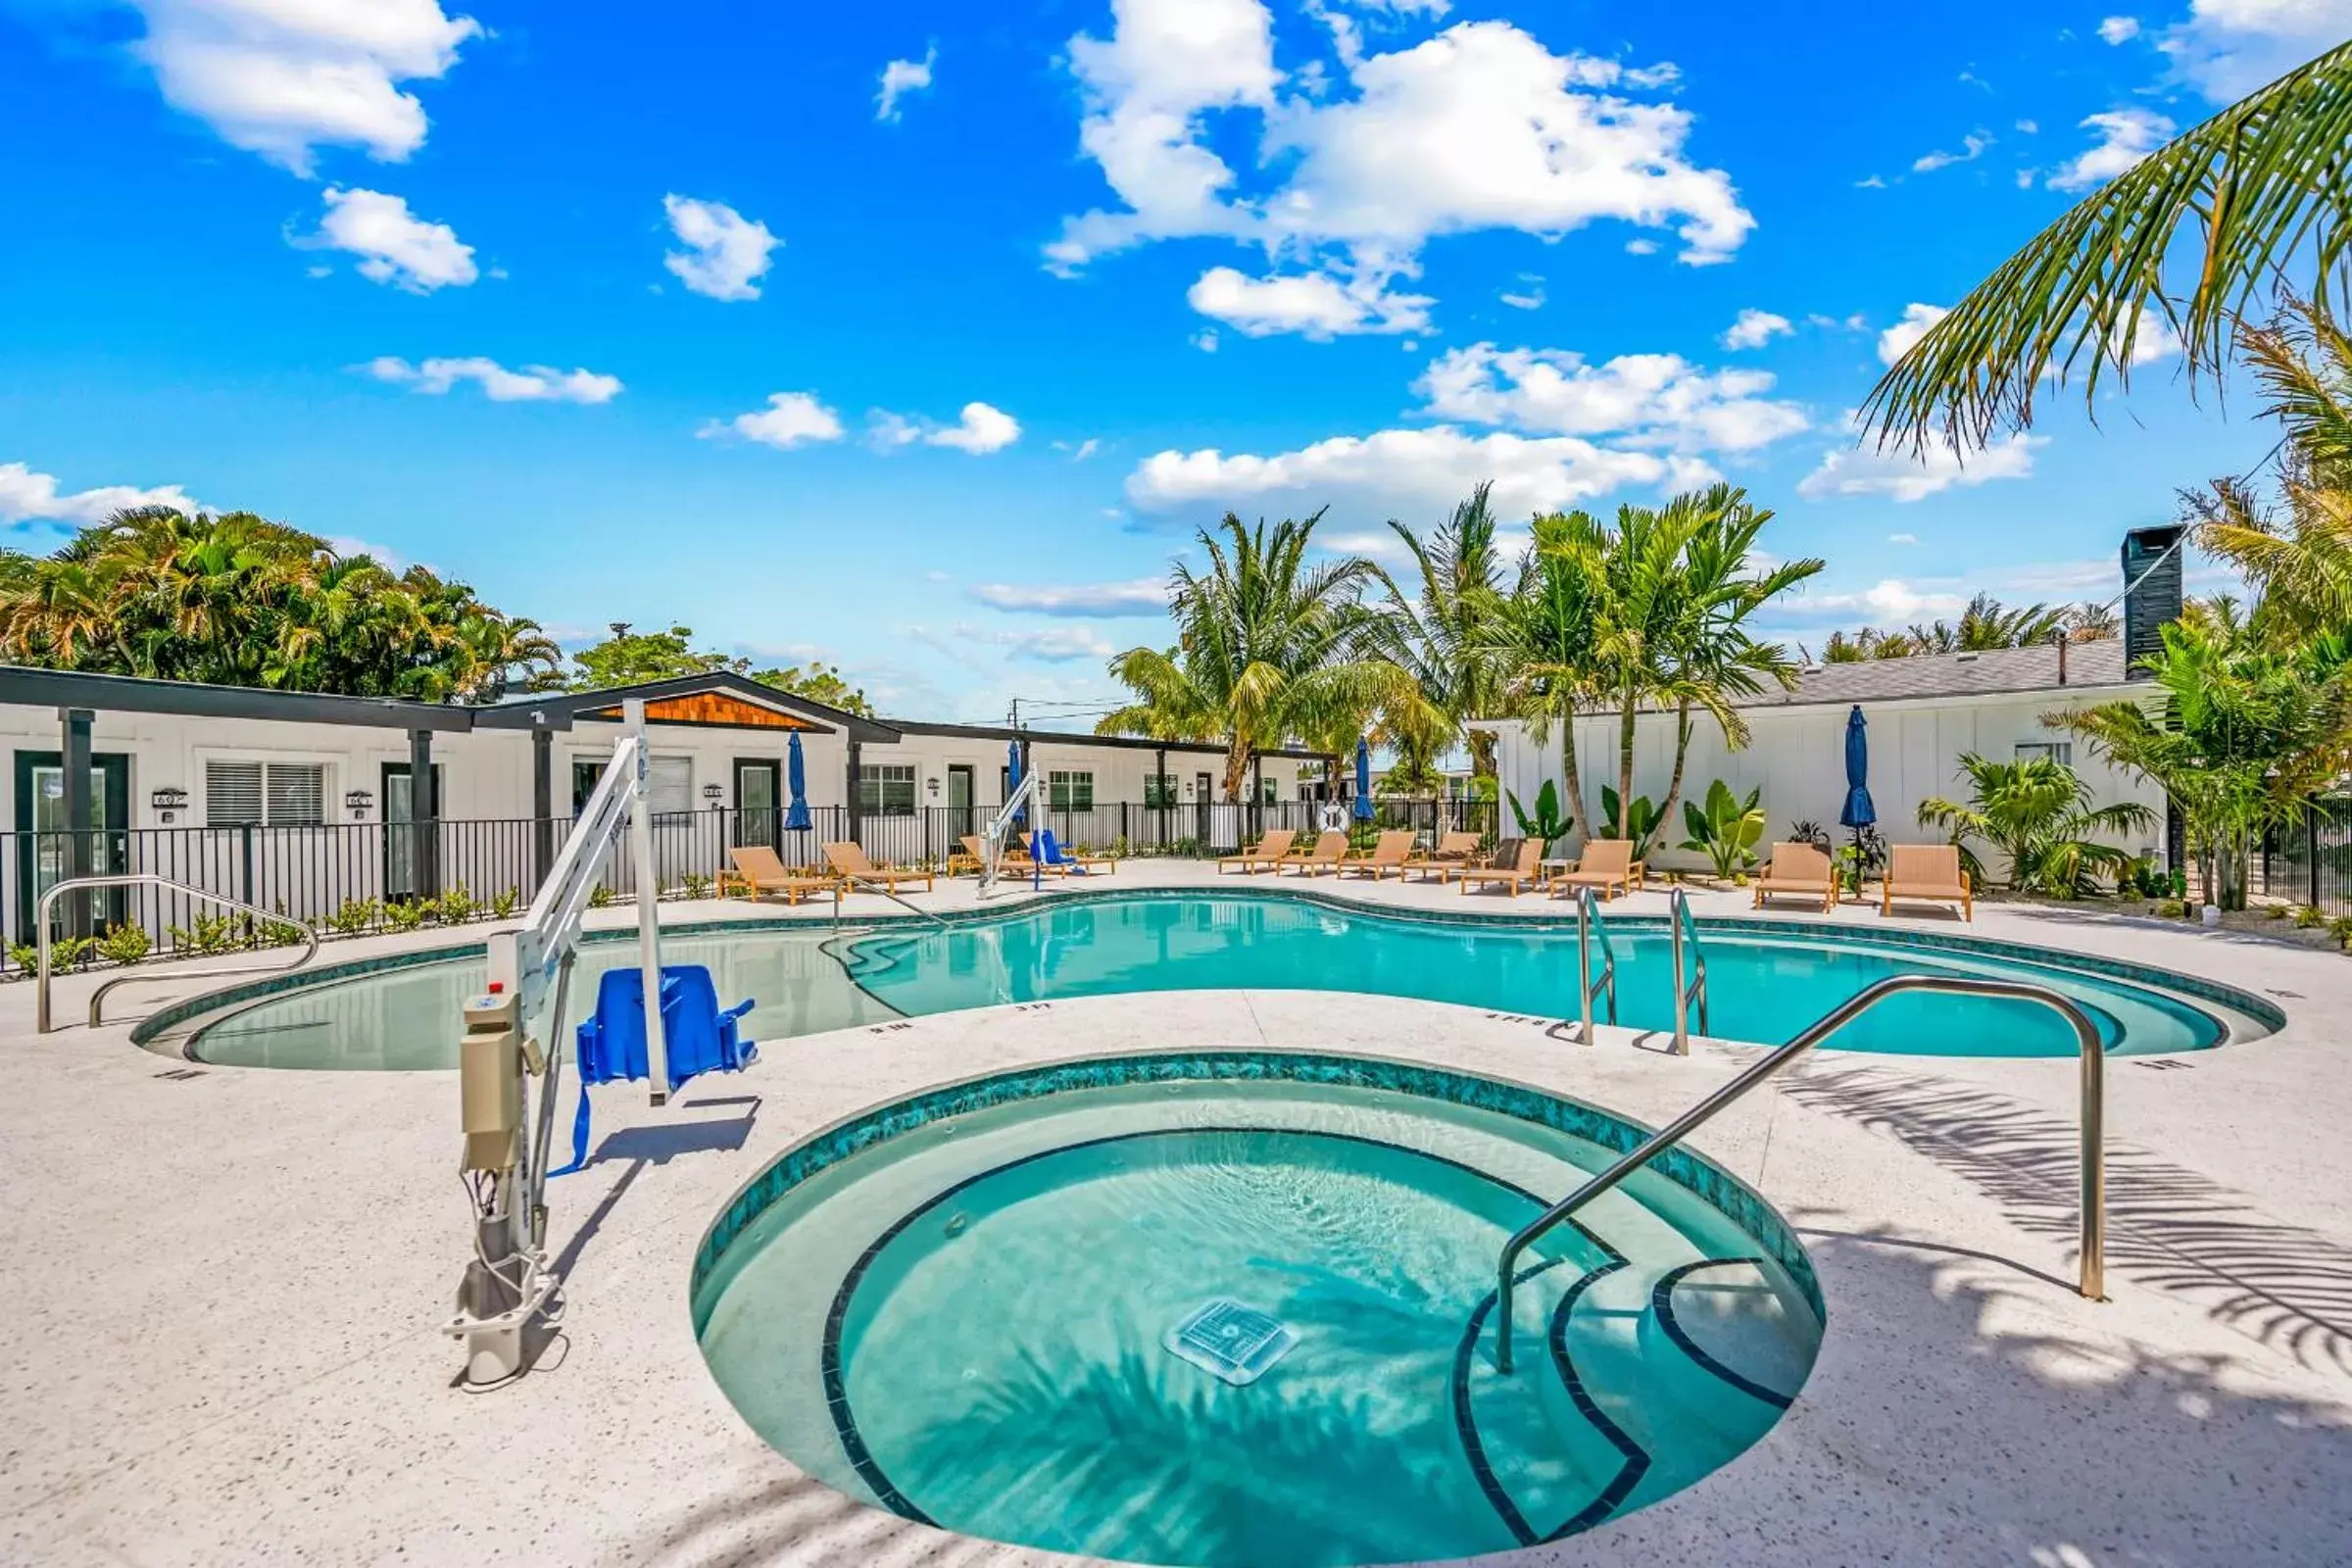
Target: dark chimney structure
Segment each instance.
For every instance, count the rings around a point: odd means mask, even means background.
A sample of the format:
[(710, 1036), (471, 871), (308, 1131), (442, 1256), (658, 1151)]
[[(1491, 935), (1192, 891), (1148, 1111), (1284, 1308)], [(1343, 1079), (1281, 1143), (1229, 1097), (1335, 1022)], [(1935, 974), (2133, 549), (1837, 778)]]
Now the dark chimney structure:
[(2162, 652), (2161, 626), (2179, 617), (2183, 607), (2184, 525), (2167, 524), (2130, 530), (2122, 547), (2122, 567), (2125, 586), (2123, 624), (2126, 661), (2132, 679), (2148, 678), (2137, 666), (2141, 659)]

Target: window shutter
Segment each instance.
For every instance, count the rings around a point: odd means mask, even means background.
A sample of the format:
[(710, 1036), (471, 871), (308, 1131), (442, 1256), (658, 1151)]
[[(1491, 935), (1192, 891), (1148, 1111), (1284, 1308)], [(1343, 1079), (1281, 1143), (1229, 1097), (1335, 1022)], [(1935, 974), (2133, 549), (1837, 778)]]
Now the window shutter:
[(264, 822), (264, 767), (263, 763), (213, 760), (206, 762), (206, 824), (215, 828)]
[(692, 789), (692, 763), (688, 758), (651, 758), (648, 780), (650, 808), (653, 814), (660, 815), (692, 811), (694, 808)]
[(267, 766), (267, 821), (273, 826), (318, 826), (324, 822), (324, 768), (322, 764), (271, 764)]

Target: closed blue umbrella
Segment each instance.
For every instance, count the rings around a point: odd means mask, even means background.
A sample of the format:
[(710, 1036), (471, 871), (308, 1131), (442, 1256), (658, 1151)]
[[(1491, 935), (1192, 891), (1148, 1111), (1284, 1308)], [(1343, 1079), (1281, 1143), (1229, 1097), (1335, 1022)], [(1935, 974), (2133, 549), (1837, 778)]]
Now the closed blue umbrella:
[(806, 798), (805, 761), (800, 734), (796, 731), (790, 734), (788, 744), (787, 777), (789, 793), (789, 804), (783, 826), (790, 830), (805, 831), (811, 827), (811, 816)]
[[(1023, 772), (1020, 747), (1018, 741), (1008, 743), (1007, 782), (1007, 801), (1021, 784)], [(1014, 815), (1016, 823), (1026, 824), (1026, 808)]]
[(1876, 812), (1868, 787), (1868, 755), (1867, 726), (1861, 710), (1857, 704), (1850, 710), (1844, 737), (1844, 753), (1847, 792), (1839, 817), (1840, 824), (1856, 831), (1875, 823)]
[(1356, 820), (1369, 820), (1375, 815), (1372, 795), (1370, 752), (1367, 739), (1360, 737), (1355, 755), (1355, 795), (1353, 813)]

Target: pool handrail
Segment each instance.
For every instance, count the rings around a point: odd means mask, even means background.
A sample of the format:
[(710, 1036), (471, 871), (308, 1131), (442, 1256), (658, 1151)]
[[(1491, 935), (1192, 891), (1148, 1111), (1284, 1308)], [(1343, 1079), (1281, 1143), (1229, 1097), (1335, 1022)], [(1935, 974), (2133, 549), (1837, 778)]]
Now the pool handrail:
[(1710, 1032), (1706, 957), (1686, 889), (1678, 885), (1669, 891), (1674, 1004), (1673, 1054), (1686, 1056), (1690, 1054), (1689, 1011), (1693, 999), (1697, 1003), (1698, 1032), (1703, 1036)]
[[(1618, 1021), (1616, 979), (1616, 956), (1593, 888), (1584, 886), (1578, 890), (1578, 950), (1582, 1043), (1589, 1047), (1594, 1044), (1593, 997), (1606, 991), (1607, 1021), (1614, 1027)], [(1591, 960), (1592, 936), (1597, 931), (1604, 958), (1598, 978), (1594, 978)]]
[(1513, 1235), (1499, 1252), (1495, 1313), (1496, 1369), (1507, 1376), (1512, 1370), (1512, 1305), (1518, 1257), (1541, 1236), (1620, 1183), (1849, 1021), (1887, 998), (1912, 991), (2032, 1002), (2058, 1011), (2075, 1030), (2081, 1058), (2079, 1294), (2090, 1300), (2104, 1300), (2104, 1226), (2103, 1049), (2095, 1024), (2076, 1002), (2044, 986), (1988, 977), (1907, 974), (1892, 976), (1864, 988), (1713, 1093)]
[(210, 979), (227, 975), (291, 972), (307, 965), (319, 950), (319, 938), (314, 926), (306, 921), (154, 873), (115, 873), (74, 877), (57, 882), (44, 891), (36, 906), (36, 1034), (51, 1033), (52, 934), (50, 912), (57, 899), (65, 894), (95, 889), (140, 886), (153, 886), (300, 930), (306, 949), (292, 963), (246, 964), (196, 970), (134, 971), (113, 976), (97, 986), (89, 1001), (88, 1025), (100, 1028), (103, 1003), (111, 992), (123, 984), (152, 983), (190, 978)]

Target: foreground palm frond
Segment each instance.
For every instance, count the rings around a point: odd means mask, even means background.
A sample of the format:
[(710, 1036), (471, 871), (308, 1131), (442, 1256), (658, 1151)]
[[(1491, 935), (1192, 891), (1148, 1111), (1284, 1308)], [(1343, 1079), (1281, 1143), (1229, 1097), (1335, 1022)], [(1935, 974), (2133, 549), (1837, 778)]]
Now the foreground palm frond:
[[(1997, 429), (2029, 426), (2044, 373), (2082, 370), (2086, 398), (2109, 372), (2128, 383), (2133, 344), (2152, 317), (2179, 335), (2191, 378), (2216, 371), (2227, 356), (2233, 324), (2254, 297), (2281, 282), (2285, 269), (2311, 265), (2316, 273), (2307, 291), (2325, 305), (2352, 300), (2346, 263), (2352, 230), (2352, 43), (2347, 41), (2195, 126), (2078, 204), (1975, 288), (1885, 374), (1866, 402), (1861, 422), (1882, 441), (1921, 446), (1934, 436), (1967, 449), (1984, 444)], [(2175, 248), (2195, 251), (2193, 280), (2185, 289), (2166, 274)]]

